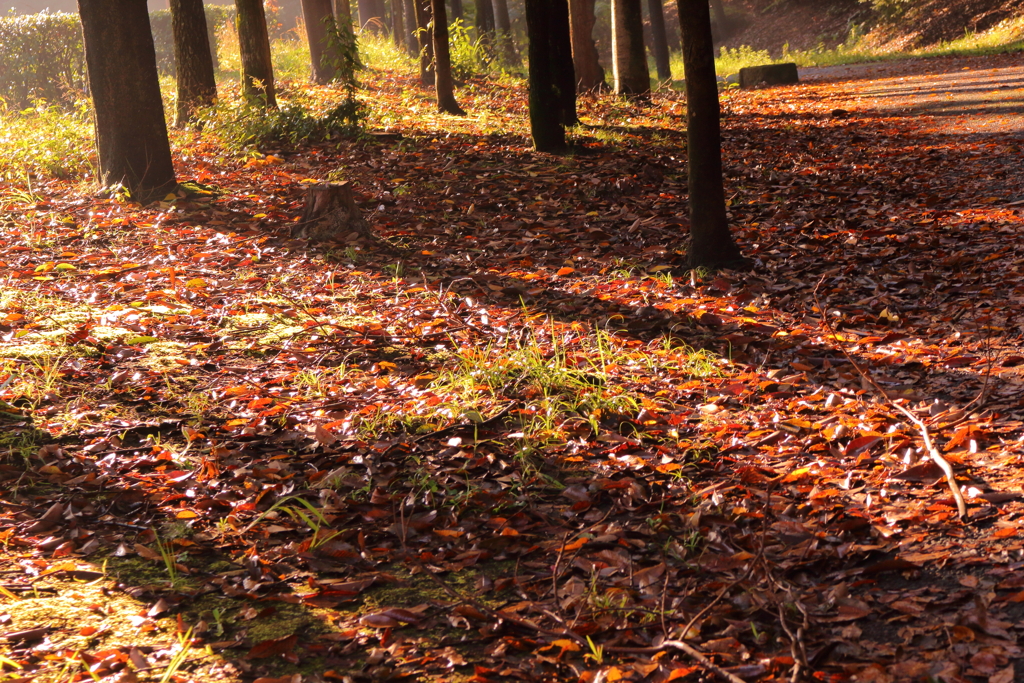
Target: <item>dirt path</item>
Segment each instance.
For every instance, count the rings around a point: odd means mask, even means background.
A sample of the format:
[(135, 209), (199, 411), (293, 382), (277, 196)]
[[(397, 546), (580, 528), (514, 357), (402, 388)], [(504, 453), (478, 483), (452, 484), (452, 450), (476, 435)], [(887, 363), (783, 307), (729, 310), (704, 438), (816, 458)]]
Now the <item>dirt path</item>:
[(848, 82), (856, 109), (868, 109), (896, 116), (916, 117), (922, 126), (942, 133), (972, 136), (994, 134), (1007, 134), (1024, 138), (1024, 54), (969, 58), (945, 58), (835, 67), (801, 69), (801, 80), (809, 82)]

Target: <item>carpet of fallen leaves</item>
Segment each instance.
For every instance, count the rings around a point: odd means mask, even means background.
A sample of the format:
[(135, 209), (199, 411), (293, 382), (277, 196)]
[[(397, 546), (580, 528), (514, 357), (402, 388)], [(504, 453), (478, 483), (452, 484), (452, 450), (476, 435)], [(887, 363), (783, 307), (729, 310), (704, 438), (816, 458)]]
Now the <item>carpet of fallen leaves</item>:
[[(582, 100), (576, 155), (555, 158), (530, 151), (522, 87), (477, 82), (459, 92), (468, 120), (434, 116), (429, 94), (402, 73), (365, 73), (377, 134), (233, 158), (202, 135), (176, 133), (178, 178), (202, 184), (150, 207), (94, 197), (68, 181), (37, 182), (34, 197), (7, 187), (0, 203), (0, 399), (4, 399), (0, 508), (0, 680), (512, 681), (820, 680), (1008, 683), (1023, 678), (1024, 540), (1020, 466), (1024, 423), (1020, 306), (1024, 298), (1024, 191), (1020, 136), (957, 135), (921, 119), (880, 114), (842, 83), (723, 94), (727, 191), (735, 234), (756, 267), (750, 272), (690, 273), (680, 266), (686, 238), (685, 102), (666, 91), (645, 107), (605, 97)], [(350, 179), (379, 241), (314, 246), (290, 237), (308, 182)], [(895, 400), (918, 414), (955, 472), (970, 507), (964, 522), (916, 427), (892, 407)], [(879, 397), (857, 366), (887, 392)]]

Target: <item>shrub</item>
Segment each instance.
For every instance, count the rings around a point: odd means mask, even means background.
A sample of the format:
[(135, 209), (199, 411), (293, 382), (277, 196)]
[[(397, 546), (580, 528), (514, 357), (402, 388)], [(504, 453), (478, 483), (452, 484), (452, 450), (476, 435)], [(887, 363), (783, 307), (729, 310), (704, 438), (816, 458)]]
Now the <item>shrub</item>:
[(474, 76), (489, 73), (493, 58), (492, 50), (487, 41), (482, 39), (474, 40), (469, 31), (461, 20), (456, 20), (449, 27), (451, 64), (452, 74), (456, 80), (465, 81)]
[(295, 103), (286, 104), (277, 110), (254, 107), (240, 100), (228, 103), (223, 102), (202, 112), (201, 123), (203, 130), (218, 136), (227, 148), (234, 151), (265, 147), (272, 144), (298, 144), (304, 142), (321, 142), (337, 136), (354, 134), (358, 131), (365, 114), (362, 103), (350, 96), (340, 104), (326, 111), (317, 112)]
[(66, 179), (80, 177), (92, 171), (96, 160), (91, 111), (88, 100), (82, 97), (76, 103), (68, 102), (61, 108), (41, 101), (37, 106), (20, 111), (5, 111), (0, 106), (0, 181), (20, 182), (49, 177)]
[(68, 102), (75, 99), (70, 92), (86, 88), (86, 75), (82, 34), (77, 14), (44, 12), (38, 14), (17, 16), (12, 13), (0, 18), (0, 95), (12, 107), (25, 108), (38, 99), (53, 102)]

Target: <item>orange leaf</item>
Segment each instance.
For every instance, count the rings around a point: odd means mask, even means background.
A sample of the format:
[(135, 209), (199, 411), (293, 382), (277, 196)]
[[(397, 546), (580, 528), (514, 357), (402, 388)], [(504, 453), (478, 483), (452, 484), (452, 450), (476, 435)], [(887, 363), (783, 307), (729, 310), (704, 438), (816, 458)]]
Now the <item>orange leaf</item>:
[(289, 636), (277, 639), (267, 640), (256, 645), (248, 652), (248, 657), (252, 659), (266, 658), (291, 652), (294, 648), (298, 640), (298, 636), (293, 634)]

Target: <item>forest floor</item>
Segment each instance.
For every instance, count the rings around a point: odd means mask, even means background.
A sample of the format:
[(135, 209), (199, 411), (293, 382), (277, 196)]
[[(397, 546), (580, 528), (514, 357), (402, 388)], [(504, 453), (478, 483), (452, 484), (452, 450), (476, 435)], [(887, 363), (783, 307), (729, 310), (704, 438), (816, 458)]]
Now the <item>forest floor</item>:
[[(896, 84), (926, 93), (953, 74), (982, 80), (1006, 62), (939, 62), (902, 71), (723, 95), (727, 189), (735, 236), (756, 267), (750, 272), (691, 273), (680, 266), (686, 238), (685, 104), (670, 91), (643, 107), (607, 97), (582, 99), (576, 154), (558, 158), (530, 150), (521, 87), (478, 82), (460, 92), (468, 119), (436, 116), (429, 95), (403, 73), (365, 74), (381, 134), (231, 156), (206, 135), (176, 134), (178, 177), (202, 184), (151, 206), (88, 195), (76, 181), (37, 179), (31, 190), (0, 186), (0, 399), (7, 401), (0, 439), (0, 681), (508, 681), (821, 680), (1009, 683), (1024, 678), (1024, 480), (1024, 360), (1020, 329), (1024, 291), (1024, 176), (1021, 132), (946, 125), (941, 112), (909, 114)], [(307, 183), (350, 179), (379, 240), (318, 247), (290, 237)], [(968, 509), (964, 520), (923, 435), (953, 467)]]

